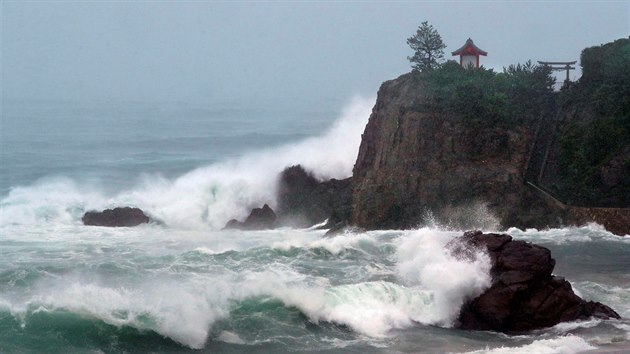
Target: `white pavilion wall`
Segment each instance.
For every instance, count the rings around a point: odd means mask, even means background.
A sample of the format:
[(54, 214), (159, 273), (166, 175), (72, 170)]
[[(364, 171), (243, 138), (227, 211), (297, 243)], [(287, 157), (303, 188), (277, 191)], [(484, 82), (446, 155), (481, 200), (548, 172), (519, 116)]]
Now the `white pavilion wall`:
[(462, 66), (465, 68), (469, 66), (470, 64), (474, 67), (478, 66), (477, 65), (477, 57), (472, 55), (465, 55), (463, 56), (462, 57)]

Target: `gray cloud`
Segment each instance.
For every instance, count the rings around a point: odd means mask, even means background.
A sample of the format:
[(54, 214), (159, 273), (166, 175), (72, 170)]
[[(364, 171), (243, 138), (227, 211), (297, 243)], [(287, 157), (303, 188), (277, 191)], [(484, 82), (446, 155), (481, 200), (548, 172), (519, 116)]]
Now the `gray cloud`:
[(447, 53), (461, 46), (469, 36), (490, 55), (481, 61), (487, 67), (501, 68), (510, 64), (528, 60), (578, 60), (582, 48), (629, 36), (629, 1), (593, 2), (345, 2), (339, 3), (229, 2), (23, 2), (3, 1), (2, 6), (2, 81), (3, 97), (44, 99), (177, 101), (210, 103), (246, 100), (279, 104), (300, 100), (315, 102), (346, 99), (355, 93), (373, 95), (381, 82), (410, 70), (406, 57), (411, 53), (405, 42), (423, 20), (427, 20), (437, 28), (448, 46)]

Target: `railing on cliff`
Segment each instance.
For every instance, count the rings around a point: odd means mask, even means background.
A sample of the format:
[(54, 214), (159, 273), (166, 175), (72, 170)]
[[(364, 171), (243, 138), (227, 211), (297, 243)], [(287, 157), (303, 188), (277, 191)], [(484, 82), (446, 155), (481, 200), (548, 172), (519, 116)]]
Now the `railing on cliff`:
[(630, 211), (630, 208), (585, 207), (564, 202), (557, 197), (549, 190), (542, 185), (542, 181), (544, 176), (551, 149), (554, 143), (557, 134), (558, 124), (561, 117), (561, 110), (559, 109), (555, 112), (545, 112), (541, 114), (541, 118), (535, 134), (535, 138), (530, 150), (524, 175), (523, 174), (524, 183), (532, 187), (548, 200), (562, 209), (574, 208), (601, 209), (615, 209), (625, 211)]
[(534, 141), (531, 148), (524, 176), (524, 181), (529, 182), (535, 185), (539, 185), (543, 178), (549, 154), (550, 149), (553, 144), (554, 139), (557, 128), (557, 123), (560, 117), (560, 110), (558, 110), (554, 113), (548, 112), (543, 112), (536, 131)]

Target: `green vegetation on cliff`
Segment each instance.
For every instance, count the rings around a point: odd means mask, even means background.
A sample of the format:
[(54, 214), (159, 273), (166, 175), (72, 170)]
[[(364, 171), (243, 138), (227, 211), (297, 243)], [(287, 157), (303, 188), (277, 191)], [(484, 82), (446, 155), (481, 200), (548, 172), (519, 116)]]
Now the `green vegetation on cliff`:
[(620, 39), (613, 42), (583, 50), (581, 57), (583, 76), (575, 85), (561, 92), (559, 99), (562, 110), (567, 112), (566, 126), (560, 132), (561, 153), (560, 158), (561, 175), (565, 182), (560, 184), (562, 193), (571, 204), (626, 207), (630, 207), (630, 39)]
[[(589, 207), (598, 206), (621, 207), (630, 205), (630, 142), (628, 113), (629, 63), (627, 40), (585, 50), (583, 57), (584, 76), (579, 82), (568, 85), (560, 92), (553, 91), (554, 82), (549, 68), (528, 63), (510, 66), (499, 72), (484, 68), (463, 68), (455, 62), (448, 62), (433, 70), (414, 71), (383, 83), (379, 90), (377, 100), (363, 134), (352, 178), (352, 223), (361, 227), (385, 229), (415, 227), (428, 218), (456, 228), (467, 228), (480, 223), (525, 228), (555, 227), (564, 223), (624, 219), (619, 212), (561, 207), (524, 182), (531, 182), (550, 192), (566, 204)], [(473, 215), (466, 210), (484, 210), (482, 215)], [(621, 225), (618, 232), (625, 233), (626, 225)]]
[(456, 62), (449, 61), (436, 69), (424, 72), (415, 71), (411, 74), (417, 86), (422, 89), (427, 99), (418, 103), (414, 109), (427, 112), (437, 112), (461, 121), (470, 129), (474, 130), (486, 127), (495, 127), (513, 129), (519, 126), (537, 127), (542, 120), (542, 130), (554, 129), (555, 139), (541, 147), (552, 151), (545, 171), (548, 175), (543, 184), (567, 204), (585, 206), (630, 207), (630, 39), (621, 39), (610, 43), (585, 49), (581, 56), (583, 75), (578, 82), (566, 86), (559, 92), (552, 91), (555, 81), (548, 67), (535, 65), (529, 61), (524, 64), (511, 65), (499, 73), (483, 67), (471, 70), (463, 68)]
[(481, 68), (472, 70), (466, 69), (453, 61), (449, 61), (438, 69), (424, 73), (417, 73), (417, 79), (426, 82), (425, 91), (431, 103), (429, 109), (445, 113), (451, 113), (464, 118), (466, 123), (472, 126), (485, 125), (496, 125), (508, 127), (521, 124), (539, 117), (542, 108), (548, 108), (551, 101), (554, 82), (550, 69), (546, 67), (534, 65), (529, 61), (523, 65), (512, 65), (504, 69), (502, 73), (497, 73), (490, 69)]

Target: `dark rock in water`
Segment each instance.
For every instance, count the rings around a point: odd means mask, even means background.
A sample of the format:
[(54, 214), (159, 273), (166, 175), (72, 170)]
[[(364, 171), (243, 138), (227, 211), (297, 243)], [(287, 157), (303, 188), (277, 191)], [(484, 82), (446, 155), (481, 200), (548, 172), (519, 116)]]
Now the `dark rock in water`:
[(112, 209), (107, 209), (101, 212), (95, 211), (89, 211), (84, 214), (82, 218), (83, 225), (97, 226), (118, 227), (131, 227), (150, 222), (150, 218), (139, 208), (123, 207), (119, 207)]
[(330, 226), (349, 220), (351, 215), (352, 193), (351, 178), (342, 180), (332, 179), (328, 181), (321, 182), (299, 165), (286, 168), (281, 174), (278, 192), (278, 213), (282, 224), (301, 227), (311, 226), (327, 219)]
[(274, 211), (266, 204), (261, 208), (254, 208), (250, 214), (247, 218), (244, 223), (253, 227), (268, 228), (273, 227), (276, 221), (277, 217)]
[(236, 219), (230, 219), (226, 224), (223, 229), (239, 229), (242, 223), (240, 222)]
[(479, 231), (470, 231), (449, 243), (450, 250), (459, 256), (467, 257), (476, 248), (486, 249), (492, 261), (491, 275), (493, 284), (485, 292), (462, 307), (459, 317), (459, 327), (463, 329), (484, 330), (492, 330), (504, 332), (524, 331), (552, 326), (561, 322), (580, 320), (592, 317), (607, 319), (620, 317), (616, 312), (607, 306), (598, 302), (586, 302), (574, 293), (570, 284), (563, 278), (551, 275), (556, 262), (547, 248), (521, 241), (513, 241), (510, 235), (484, 234)]
[(240, 222), (235, 219), (230, 219), (224, 228), (225, 229), (258, 230), (265, 229), (269, 229), (273, 228), (277, 226), (277, 217), (274, 211), (266, 204), (261, 208), (254, 208), (244, 222)]
[(350, 178), (342, 180), (333, 179), (321, 182), (299, 165), (286, 168), (280, 175), (277, 198), (278, 202), (277, 214), (267, 205), (259, 209), (254, 209), (245, 221), (241, 222), (235, 219), (229, 220), (223, 229), (241, 229), (245, 230), (266, 229), (282, 226), (303, 227), (310, 227), (325, 220), (329, 220), (323, 228), (331, 228), (335, 226), (344, 227), (348, 224), (351, 215), (352, 199), (352, 187)]

